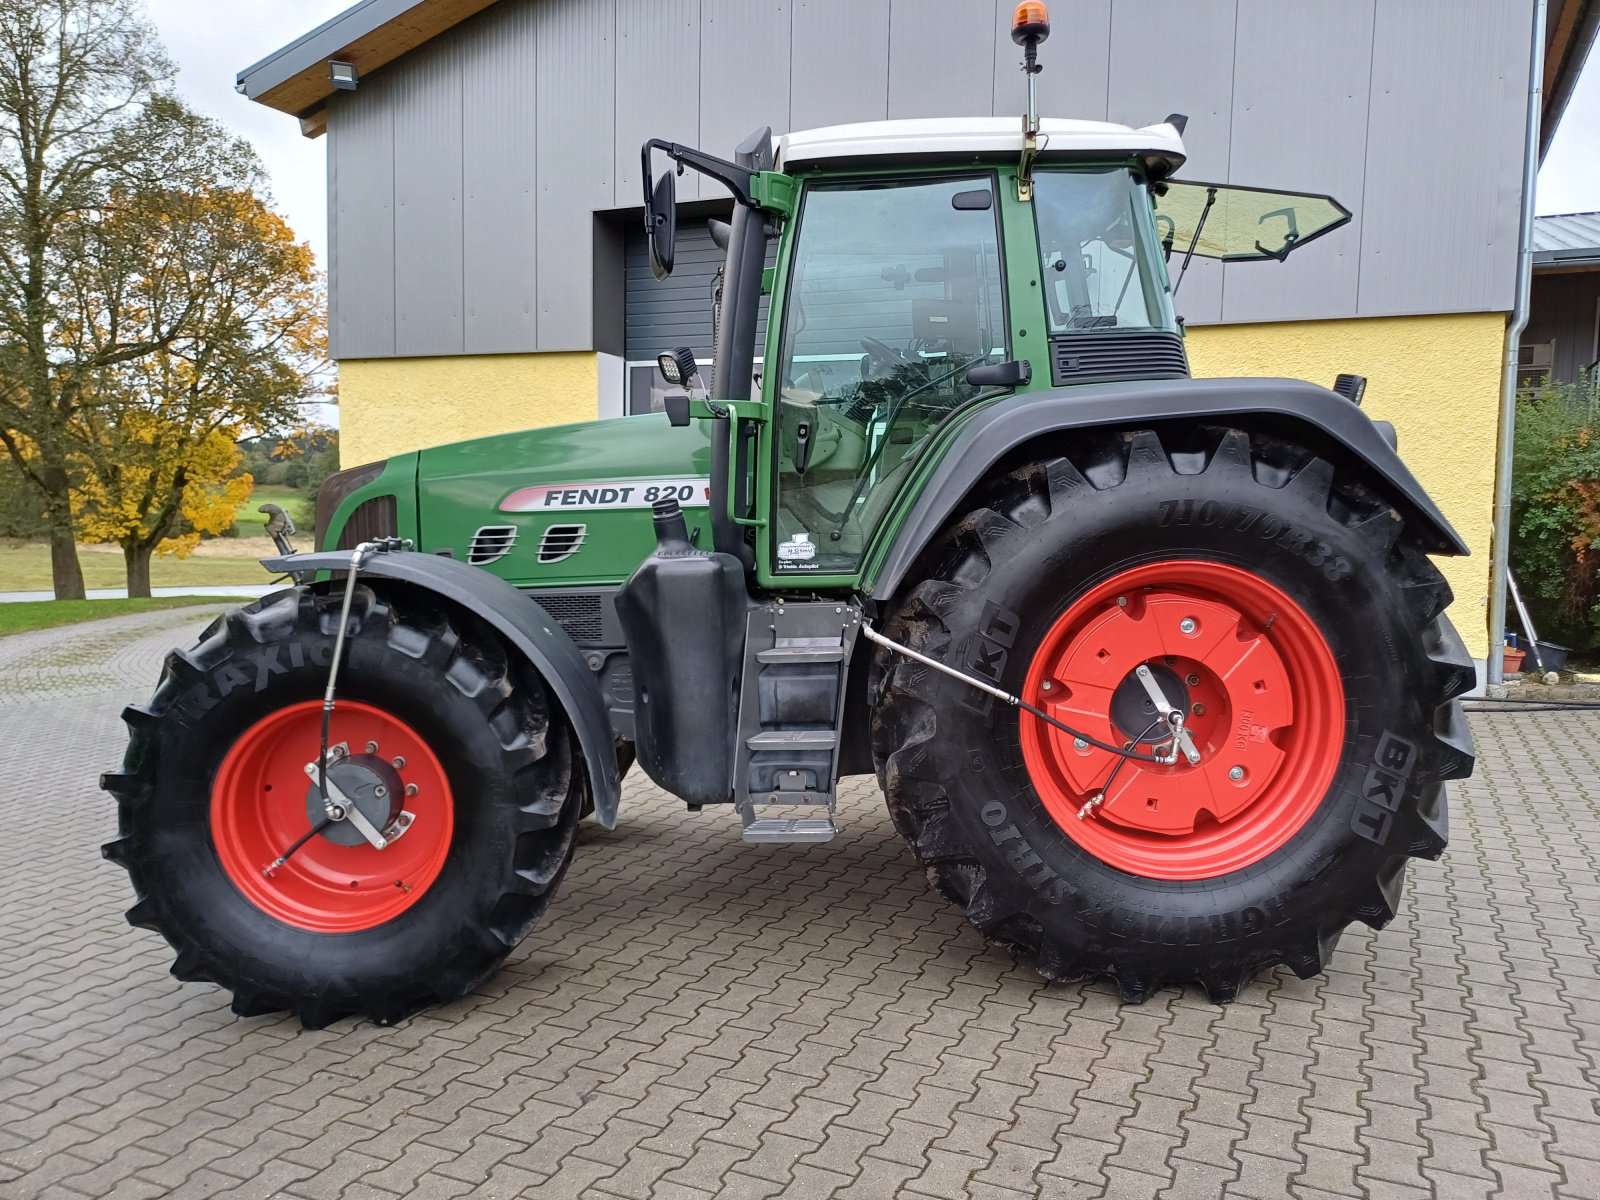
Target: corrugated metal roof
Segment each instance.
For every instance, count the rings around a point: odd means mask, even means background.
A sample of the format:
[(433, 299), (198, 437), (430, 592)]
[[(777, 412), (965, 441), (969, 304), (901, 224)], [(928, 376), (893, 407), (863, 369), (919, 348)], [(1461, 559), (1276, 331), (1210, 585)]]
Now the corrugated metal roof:
[(1535, 217), (1533, 233), (1534, 264), (1541, 267), (1600, 265), (1600, 212), (1586, 212)]

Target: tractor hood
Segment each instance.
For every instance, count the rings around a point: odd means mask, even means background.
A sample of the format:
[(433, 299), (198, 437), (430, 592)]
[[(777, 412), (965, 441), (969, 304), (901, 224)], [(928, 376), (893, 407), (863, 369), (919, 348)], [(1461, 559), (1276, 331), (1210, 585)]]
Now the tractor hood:
[(425, 449), (419, 453), (416, 486), (420, 550), (449, 554), (524, 587), (611, 586), (621, 583), (655, 546), (650, 509), (656, 500), (672, 496), (685, 509), (691, 532), (701, 546), (710, 547), (709, 494), (710, 422), (672, 428), (664, 414), (657, 413), (521, 431)]

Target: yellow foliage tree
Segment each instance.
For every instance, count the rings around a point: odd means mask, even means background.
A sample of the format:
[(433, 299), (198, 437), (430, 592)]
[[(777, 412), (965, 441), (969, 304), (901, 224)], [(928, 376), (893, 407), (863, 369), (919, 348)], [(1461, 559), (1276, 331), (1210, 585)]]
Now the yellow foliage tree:
[[(321, 282), (309, 247), (296, 241), (287, 224), (252, 190), (217, 188), (151, 196), (141, 208), (130, 201), (118, 211), (129, 214), (125, 227), (113, 216), (85, 232), (104, 244), (82, 259), (83, 287), (119, 297), (116, 319), (128, 326), (167, 321), (178, 310), (184, 314), (179, 333), (153, 352), (99, 373), (75, 412), (71, 428), (74, 472), (79, 481), (73, 496), (78, 529), (88, 539), (118, 543), (124, 550), (130, 595), (149, 595), (152, 553), (188, 554), (203, 535), (224, 532), (252, 488), (251, 476), (235, 474), (243, 457), (236, 442), (243, 437), (277, 433), (296, 424), (301, 403), (315, 393), (326, 350)], [(116, 260), (145, 261), (144, 236), (170, 237), (173, 223), (181, 223), (186, 255), (159, 272), (140, 272), (128, 283)]]

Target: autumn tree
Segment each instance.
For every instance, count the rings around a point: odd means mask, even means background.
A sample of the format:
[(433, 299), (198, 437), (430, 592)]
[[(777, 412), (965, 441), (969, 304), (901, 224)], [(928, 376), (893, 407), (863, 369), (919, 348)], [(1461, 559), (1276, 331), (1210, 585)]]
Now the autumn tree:
[[(302, 402), (315, 394), (325, 358), (322, 292), (312, 253), (258, 194), (246, 188), (152, 189), (139, 198), (122, 198), (105, 216), (74, 232), (86, 245), (74, 282), (90, 300), (83, 305), (121, 326), (122, 335), (160, 343), (154, 350), (99, 371), (73, 415), (71, 462), (82, 479), (75, 494), (80, 529), (90, 538), (118, 543), (124, 551), (130, 596), (150, 595), (150, 557), (157, 552), (187, 553), (203, 534), (226, 530), (252, 485), (249, 475), (238, 475), (240, 438), (283, 431), (297, 422)], [(197, 118), (196, 138), (221, 138), (220, 131)], [(163, 336), (175, 314), (183, 314), (171, 336)]]
[(63, 277), (70, 265), (58, 235), (68, 222), (105, 204), (108, 192), (138, 172), (153, 143), (173, 144), (174, 124), (148, 103), (172, 70), (135, 0), (0, 0), (0, 441), (27, 483), (39, 492), (51, 545), (54, 588), (57, 597), (83, 597), (83, 583), (74, 545), (68, 463), (68, 429), (84, 384), (98, 373), (141, 356), (163, 342), (171, 330), (145, 321), (137, 332), (106, 326), (90, 341), (63, 336), (73, 318), (63, 311)]

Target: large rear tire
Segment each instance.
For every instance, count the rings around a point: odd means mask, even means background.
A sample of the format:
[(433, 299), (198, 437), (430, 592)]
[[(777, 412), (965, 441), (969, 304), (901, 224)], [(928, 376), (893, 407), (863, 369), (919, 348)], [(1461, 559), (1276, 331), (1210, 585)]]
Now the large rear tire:
[(1344, 927), (1357, 918), (1379, 928), (1395, 914), (1408, 857), (1436, 858), (1446, 845), (1445, 781), (1471, 772), (1471, 741), (1455, 698), (1474, 683), (1473, 665), (1443, 612), (1451, 597), (1444, 579), (1407, 536), (1400, 515), (1359, 481), (1298, 446), (1236, 430), (1108, 434), (1069, 457), (1030, 464), (992, 483), (923, 558), (918, 582), (885, 627), (892, 638), (994, 682), (1093, 738), (1150, 754), (1165, 748), (1150, 727), (1155, 708), (1136, 667), (1145, 665), (1170, 703), (1185, 710), (1201, 761), (1162, 766), (1117, 757), (889, 651), (874, 662), (874, 754), (892, 818), (938, 886), (988, 938), (1032, 953), (1048, 978), (1114, 977), (1124, 999), (1140, 1002), (1165, 983), (1200, 982), (1215, 1001), (1228, 1001), (1258, 969), (1285, 962), (1303, 978), (1322, 971)]
[[(210, 980), (233, 991), (233, 1009), (244, 1016), (289, 1009), (312, 1029), (352, 1013), (388, 1023), (469, 991), (500, 963), (545, 910), (571, 858), (586, 789), (568, 728), (534, 672), (509, 659), (497, 637), (468, 617), (434, 608), (420, 595), (361, 587), (356, 590), (329, 745), (349, 747), (335, 785), (348, 790), (375, 826), (406, 827), (383, 851), (367, 844), (349, 821), (309, 833), (324, 811), (306, 766), (318, 757), (322, 704), (343, 592), (301, 588), (280, 592), (218, 620), (191, 650), (170, 653), (152, 703), (124, 711), (131, 735), (123, 773), (102, 779), (119, 801), (120, 836), (103, 853), (129, 871), (137, 897), (129, 923), (160, 932), (178, 953), (171, 972), (182, 980)], [(273, 860), (306, 834), (309, 838), (279, 866)]]

